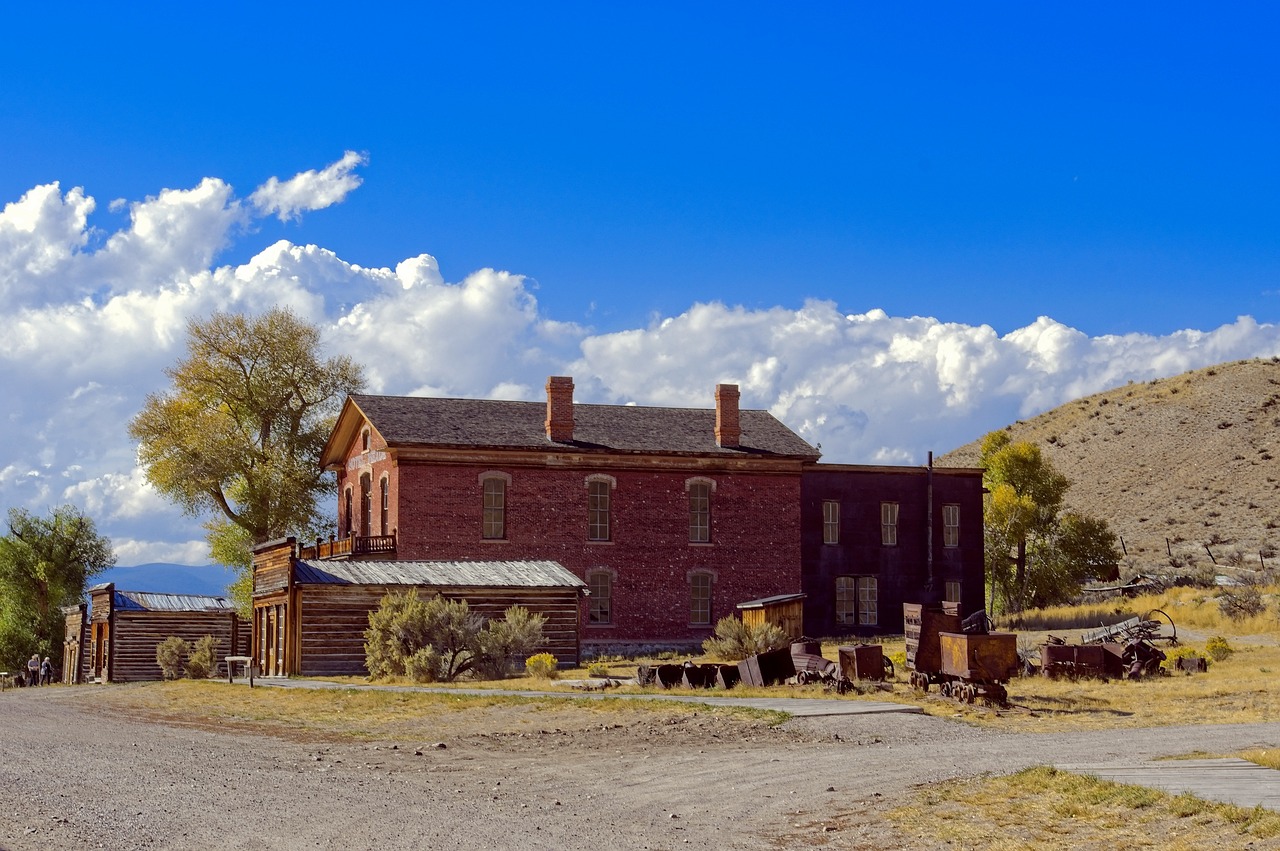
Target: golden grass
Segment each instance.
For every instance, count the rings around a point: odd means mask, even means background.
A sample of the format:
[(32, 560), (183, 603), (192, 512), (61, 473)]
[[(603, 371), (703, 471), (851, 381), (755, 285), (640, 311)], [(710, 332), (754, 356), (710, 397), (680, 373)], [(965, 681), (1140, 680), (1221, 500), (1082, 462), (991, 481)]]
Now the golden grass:
[[(1222, 614), (1217, 602), (1218, 589), (1172, 588), (1155, 594), (1145, 594), (1130, 598), (1115, 598), (1104, 602), (1073, 606), (1060, 606), (1029, 610), (1012, 617), (997, 619), (1002, 628), (1012, 625), (1031, 632), (1078, 629), (1085, 630), (1107, 625), (1135, 616), (1143, 616), (1156, 609), (1166, 612), (1176, 627), (1228, 636), (1249, 636), (1268, 635), (1280, 639), (1280, 618), (1273, 602), (1264, 614), (1241, 620), (1232, 620)], [(1261, 589), (1264, 597), (1274, 600), (1280, 595), (1280, 587), (1269, 586)]]
[(959, 780), (933, 785), (917, 792), (912, 800), (886, 814), (899, 830), (926, 841), (944, 842), (951, 847), (1000, 851), (1059, 851), (1066, 847), (1078, 851), (1155, 848), (1165, 851), (1197, 851), (1206, 847), (1269, 849), (1280, 848), (1280, 813), (1208, 802), (1187, 794), (1175, 796), (1143, 787), (1124, 785), (1041, 766), (1006, 776)]

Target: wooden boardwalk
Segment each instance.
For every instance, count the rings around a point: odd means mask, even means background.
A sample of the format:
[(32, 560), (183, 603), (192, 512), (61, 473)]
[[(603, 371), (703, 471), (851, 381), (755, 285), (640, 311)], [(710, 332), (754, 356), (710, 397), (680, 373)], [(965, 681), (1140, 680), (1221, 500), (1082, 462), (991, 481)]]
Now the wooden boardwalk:
[(1186, 792), (1207, 800), (1233, 804), (1250, 808), (1258, 806), (1280, 812), (1280, 772), (1237, 758), (1174, 760), (1126, 763), (1080, 764), (1059, 764), (1056, 768), (1120, 783), (1150, 787), (1176, 794)]

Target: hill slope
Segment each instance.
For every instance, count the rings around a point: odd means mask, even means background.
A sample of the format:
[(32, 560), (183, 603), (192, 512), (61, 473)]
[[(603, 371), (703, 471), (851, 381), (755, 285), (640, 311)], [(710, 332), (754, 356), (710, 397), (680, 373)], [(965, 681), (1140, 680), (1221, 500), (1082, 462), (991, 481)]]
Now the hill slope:
[[(1280, 358), (1229, 363), (1143, 384), (1132, 384), (1068, 403), (1032, 419), (1007, 426), (1011, 438), (1038, 443), (1049, 460), (1074, 483), (1066, 496), (1069, 507), (1107, 520), (1124, 541), (1130, 569), (1146, 573), (1168, 572), (1169, 568), (1230, 572), (1226, 567), (1280, 569), (1280, 392)], [(942, 456), (936, 463), (942, 466), (976, 466), (980, 439)]]

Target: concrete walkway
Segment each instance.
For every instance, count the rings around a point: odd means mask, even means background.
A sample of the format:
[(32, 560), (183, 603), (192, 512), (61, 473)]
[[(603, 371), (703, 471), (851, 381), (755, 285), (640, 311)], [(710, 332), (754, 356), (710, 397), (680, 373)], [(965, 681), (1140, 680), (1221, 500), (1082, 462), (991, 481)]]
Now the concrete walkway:
[[(694, 692), (684, 693), (630, 694), (607, 690), (529, 691), (525, 690), (450, 688), (423, 686), (399, 686), (336, 682), (291, 678), (256, 678), (254, 684), (268, 687), (341, 690), (357, 689), (488, 696), (539, 697), (562, 699), (602, 699), (609, 698), (681, 702), (722, 707), (743, 707), (784, 712), (795, 717), (844, 716), (890, 713), (923, 714), (921, 707), (878, 701), (810, 699), (781, 697), (773, 698), (704, 696)], [(240, 677), (237, 682), (248, 682)]]
[(1082, 764), (1060, 764), (1056, 768), (1115, 782), (1159, 789), (1174, 794), (1189, 793), (1199, 798), (1251, 808), (1258, 806), (1280, 812), (1280, 772), (1237, 758), (1220, 759), (1166, 760), (1136, 763)]

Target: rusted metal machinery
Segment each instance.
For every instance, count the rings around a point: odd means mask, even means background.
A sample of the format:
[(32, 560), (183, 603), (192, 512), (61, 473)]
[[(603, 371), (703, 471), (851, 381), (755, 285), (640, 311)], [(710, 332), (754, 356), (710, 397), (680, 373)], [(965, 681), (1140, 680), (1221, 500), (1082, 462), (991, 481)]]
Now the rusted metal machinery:
[(1020, 664), (1015, 633), (989, 633), (986, 617), (962, 620), (955, 604), (927, 605), (904, 603), (904, 617), (910, 685), (925, 692), (935, 683), (943, 695), (970, 703), (980, 698), (991, 704), (1006, 705), (1008, 696), (1006, 683), (1018, 673)]

